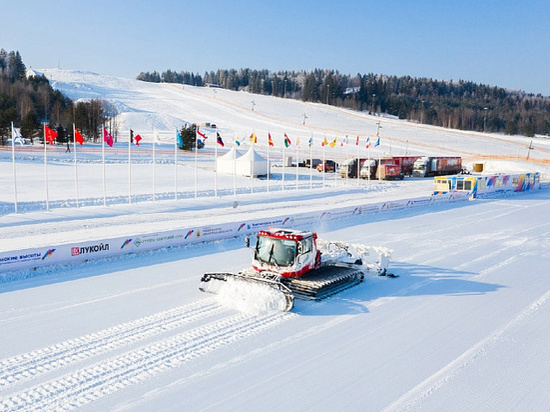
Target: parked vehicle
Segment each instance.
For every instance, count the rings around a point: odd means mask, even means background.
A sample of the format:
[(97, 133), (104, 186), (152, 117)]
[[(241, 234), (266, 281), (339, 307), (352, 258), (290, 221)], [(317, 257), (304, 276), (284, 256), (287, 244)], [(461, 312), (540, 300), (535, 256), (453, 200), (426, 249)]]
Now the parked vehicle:
[(318, 165), (322, 163), (322, 160), (320, 159), (315, 158), (309, 159), (310, 158), (304, 160), (304, 162), (303, 167), (316, 168), (317, 168)]
[(412, 176), (413, 172), (413, 167), (416, 160), (420, 158), (420, 156), (394, 156), (387, 159), (391, 159), (391, 163), (398, 165), (403, 176)]
[(384, 180), (388, 180), (403, 179), (404, 177), (399, 166), (395, 164), (381, 164), (377, 169), (376, 175), (377, 179)]
[(365, 161), (362, 166), (360, 172), (360, 177), (363, 179), (375, 179), (376, 177), (377, 163), (378, 163), (376, 159), (371, 159), (366, 161)]
[(434, 177), (434, 195), (438, 195), (453, 192), (468, 192), (471, 199), (501, 192), (521, 192), (533, 190), (540, 188), (540, 172), (526, 172), (528, 173), (496, 174), (476, 174), (466, 175), (438, 176)]
[(331, 160), (325, 160), (324, 164), (322, 161), (321, 163), (317, 165), (317, 170), (320, 172), (333, 172), (336, 170), (337, 166), (336, 162), (335, 162)]
[(361, 168), (360, 174), (361, 178), (374, 180), (375, 179), (386, 180), (390, 180), (403, 179), (404, 175), (401, 171), (400, 166), (395, 163), (392, 158), (384, 158), (380, 160), (380, 166), (378, 159), (374, 159), (366, 160), (363, 164)]
[(340, 166), (339, 170), (341, 178), (356, 178), (360, 175), (361, 169), (363, 165), (368, 159), (356, 158), (350, 158), (343, 162)]
[(425, 177), (439, 175), (450, 175), (460, 173), (462, 170), (462, 162), (461, 157), (421, 157), (414, 162), (413, 169), (413, 177)]

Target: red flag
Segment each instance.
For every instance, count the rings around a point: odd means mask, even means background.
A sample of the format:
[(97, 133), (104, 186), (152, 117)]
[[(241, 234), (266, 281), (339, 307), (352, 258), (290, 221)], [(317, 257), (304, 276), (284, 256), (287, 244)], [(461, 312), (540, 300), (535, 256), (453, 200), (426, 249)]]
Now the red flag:
[(201, 132), (200, 131), (198, 127), (196, 131), (198, 135), (202, 137), (203, 140), (206, 140), (207, 138), (207, 136)]
[(356, 139), (356, 144), (358, 147), (359, 143), (359, 136), (357, 136)]
[(76, 142), (77, 142), (81, 145), (82, 145), (84, 141), (83, 137), (79, 131), (78, 131), (75, 126), (75, 135), (74, 137)]
[(139, 146), (139, 142), (143, 139), (142, 138), (139, 134), (134, 137), (134, 141), (137, 146)]
[(45, 140), (51, 144), (53, 144), (54, 140), (58, 135), (56, 131), (52, 129), (47, 126), (44, 127), (45, 133)]
[(268, 142), (269, 146), (274, 146), (274, 144), (271, 136), (269, 132), (268, 135)]
[(105, 128), (103, 128), (104, 140), (111, 148), (113, 145), (113, 137), (107, 131)]

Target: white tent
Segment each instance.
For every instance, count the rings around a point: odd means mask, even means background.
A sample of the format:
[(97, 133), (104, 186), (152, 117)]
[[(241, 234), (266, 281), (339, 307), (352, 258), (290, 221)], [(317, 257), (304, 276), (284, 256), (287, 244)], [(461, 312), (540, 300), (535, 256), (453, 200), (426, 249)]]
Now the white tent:
[(254, 148), (252, 146), (249, 151), (240, 157), (236, 161), (236, 174), (243, 176), (250, 176), (254, 177), (263, 176), (267, 175), (268, 167), (267, 160), (255, 152)]
[(235, 174), (236, 170), (236, 164), (237, 158), (241, 156), (241, 153), (238, 152), (234, 146), (225, 155), (221, 156), (216, 159), (216, 172), (224, 174)]

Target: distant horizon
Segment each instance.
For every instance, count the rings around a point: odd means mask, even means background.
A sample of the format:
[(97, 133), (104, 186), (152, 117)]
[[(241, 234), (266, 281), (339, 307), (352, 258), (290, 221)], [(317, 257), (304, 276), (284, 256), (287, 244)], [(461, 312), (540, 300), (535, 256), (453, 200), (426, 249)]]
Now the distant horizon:
[[(354, 74), (344, 73), (338, 70), (334, 69), (316, 68), (318, 69), (305, 69), (285, 70), (288, 72), (311, 72), (317, 70), (329, 70), (338, 71), (340, 74), (349, 75), (353, 77), (358, 74), (361, 75), (366, 75), (371, 74), (389, 77), (393, 76), (398, 77), (409, 77), (419, 79), (428, 79), (436, 81), (452, 83), (457, 83), (462, 81), (490, 87), (495, 87), (504, 89), (511, 92), (515, 92), (524, 93), (537, 96), (540, 95), (545, 98), (550, 98), (550, 95), (547, 96), (540, 93), (531, 92), (521, 89), (517, 89), (509, 88), (495, 84), (480, 83), (473, 80), (461, 79), (443, 79), (425, 76), (399, 75), (383, 73), (375, 73), (371, 72), (365, 73), (358, 73)], [(103, 76), (109, 76), (130, 79), (136, 79), (140, 73), (147, 73), (148, 71), (142, 71), (131, 77), (111, 75), (94, 71), (65, 68), (59, 66), (54, 68), (48, 67), (43, 67), (37, 68), (27, 67), (27, 70), (32, 70), (38, 72), (45, 70), (51, 70), (70, 71), (95, 74)], [(212, 70), (215, 74), (217, 70), (234, 70), (247, 69), (260, 71), (267, 70), (271, 73), (277, 73), (286, 71), (283, 69), (275, 71), (264, 68), (262, 69), (258, 69), (247, 67), (236, 69), (235, 68), (225, 69), (219, 68), (215, 70)], [(178, 73), (183, 71), (184, 73), (188, 70), (170, 69), (166, 69), (161, 71), (155, 70), (160, 74), (168, 70)], [(201, 72), (193, 72), (193, 74), (197, 74), (203, 76), (206, 72), (210, 72), (210, 70), (206, 70)], [(148, 73), (152, 73), (155, 71), (150, 71)]]

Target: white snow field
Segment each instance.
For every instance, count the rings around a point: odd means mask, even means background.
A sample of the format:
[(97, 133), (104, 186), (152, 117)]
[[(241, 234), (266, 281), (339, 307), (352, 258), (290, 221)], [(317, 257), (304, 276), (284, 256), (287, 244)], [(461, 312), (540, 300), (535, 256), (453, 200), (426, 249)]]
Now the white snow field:
[[(538, 191), (368, 214), (311, 225), (321, 238), (388, 247), (393, 250), (390, 268), (399, 278), (368, 276), (362, 284), (319, 302), (297, 300), (291, 313), (235, 310), (217, 297), (198, 291), (200, 277), (204, 272), (237, 271), (250, 265), (251, 254), (241, 237), (72, 264), (0, 273), (0, 410), (231, 410), (302, 411), (306, 410), (547, 411), (550, 405), (550, 219), (550, 191), (545, 183)], [(15, 166), (19, 208), (15, 214), (11, 149), (0, 152), (0, 251), (139, 233), (161, 232), (189, 224), (206, 224), (321, 210), (380, 201), (431, 195), (432, 179), (407, 179), (397, 182), (357, 182), (294, 168), (280, 168), (282, 133), (319, 143), (326, 136), (374, 136), (378, 120), (382, 127), (381, 154), (444, 154), (465, 156), (467, 162), (484, 161), (488, 170), (507, 172), (526, 170), (548, 175), (548, 139), (535, 137), (529, 163), (526, 159), (529, 138), (452, 131), (316, 105), (236, 92), (140, 82), (78, 72), (45, 70), (46, 75), (73, 98), (102, 97), (117, 103), (124, 128), (142, 129), (149, 143), (133, 150), (132, 183), (129, 188), (125, 134), (106, 157), (107, 189), (102, 188), (102, 161), (97, 145), (85, 144), (78, 154), (79, 198), (77, 203), (72, 153), (51, 149), (48, 167), (50, 209), (46, 211), (43, 154), (16, 147)], [(272, 181), (220, 175), (213, 173), (214, 144), (208, 145), (203, 160), (196, 164), (193, 154), (182, 154), (175, 167), (172, 151), (174, 132), (184, 121), (217, 123), (230, 144), (235, 133), (245, 140), (254, 129), (265, 141), (260, 149), (265, 155), (268, 129), (276, 140)], [(343, 158), (356, 151), (353, 143), (324, 154)], [(158, 131), (162, 141), (152, 165), (152, 131)], [(179, 189), (174, 189), (174, 169), (179, 172)], [(302, 125), (302, 114), (307, 111), (307, 126)]]

